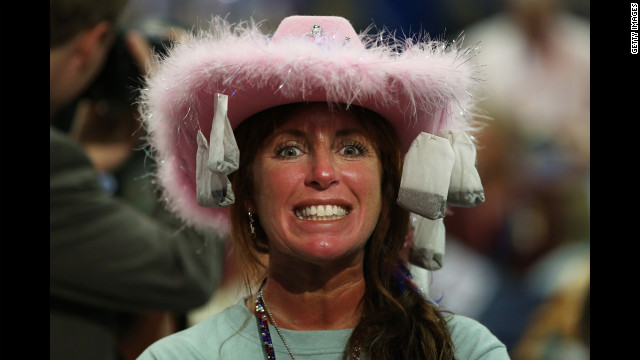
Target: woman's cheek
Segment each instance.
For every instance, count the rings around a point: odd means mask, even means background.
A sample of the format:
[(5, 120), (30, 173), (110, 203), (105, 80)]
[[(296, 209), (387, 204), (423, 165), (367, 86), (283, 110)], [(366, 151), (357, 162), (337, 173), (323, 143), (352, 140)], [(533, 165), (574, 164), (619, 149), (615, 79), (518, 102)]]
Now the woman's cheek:
[(292, 164), (287, 165), (271, 166), (261, 171), (256, 184), (258, 188), (256, 194), (264, 200), (274, 204), (276, 203), (281, 204), (285, 203), (293, 191), (300, 186), (300, 182), (304, 180), (304, 173), (299, 167)]
[(353, 164), (350, 166), (344, 166), (342, 173), (342, 177), (351, 184), (356, 187), (368, 191), (376, 190), (379, 192), (381, 189), (381, 177), (382, 175), (381, 166), (377, 164), (366, 163), (362, 164)]

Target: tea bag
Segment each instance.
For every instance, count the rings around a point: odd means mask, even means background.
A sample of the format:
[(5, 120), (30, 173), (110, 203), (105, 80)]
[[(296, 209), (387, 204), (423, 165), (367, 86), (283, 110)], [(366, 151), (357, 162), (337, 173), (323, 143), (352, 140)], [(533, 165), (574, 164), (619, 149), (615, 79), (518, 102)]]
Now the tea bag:
[(225, 174), (210, 170), (208, 166), (210, 150), (205, 137), (200, 130), (198, 130), (197, 137), (198, 148), (196, 158), (196, 184), (197, 200), (199, 205), (210, 208), (223, 207), (233, 204), (235, 199), (232, 189), (231, 183)]
[(449, 205), (461, 207), (473, 207), (485, 201), (485, 197), (483, 188), (480, 177), (476, 168), (476, 148), (468, 134), (463, 131), (457, 130), (441, 130), (439, 134), (443, 137), (448, 139), (455, 155), (455, 160), (451, 176), (450, 185), (448, 191), (447, 202)]
[(409, 256), (409, 262), (425, 269), (434, 271), (442, 268), (445, 249), (445, 227), (443, 218), (433, 220), (425, 218), (416, 214), (411, 214), (410, 218), (413, 229), (413, 244)]
[(444, 217), (447, 198), (455, 156), (448, 139), (431, 134), (422, 131), (412, 143), (405, 157), (401, 182), (398, 197), (398, 204), (406, 210), (430, 219), (435, 220)]
[(228, 175), (238, 169), (239, 163), (239, 152), (233, 131), (230, 124), (227, 116), (228, 96), (223, 94), (218, 94), (213, 98), (215, 99), (214, 110), (215, 112), (210, 133), (209, 144), (208, 166), (211, 171), (223, 174)]
[(231, 125), (227, 116), (228, 96), (217, 93), (214, 99), (214, 116), (211, 129), (209, 143), (200, 130), (198, 130), (197, 137), (198, 149), (196, 157), (196, 187), (198, 203), (202, 206), (209, 207), (223, 207), (233, 204), (235, 200), (231, 184), (227, 176), (239, 168), (239, 151)]

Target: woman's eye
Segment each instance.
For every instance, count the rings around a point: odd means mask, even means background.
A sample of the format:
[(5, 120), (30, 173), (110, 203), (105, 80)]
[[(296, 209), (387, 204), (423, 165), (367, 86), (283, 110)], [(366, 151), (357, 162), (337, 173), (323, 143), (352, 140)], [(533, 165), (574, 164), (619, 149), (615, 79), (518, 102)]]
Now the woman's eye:
[(298, 156), (302, 154), (302, 151), (298, 148), (294, 146), (287, 146), (278, 151), (278, 156), (280, 156), (286, 158), (293, 158)]
[(340, 149), (340, 153), (341, 155), (350, 156), (356, 156), (362, 154), (362, 149), (355, 145), (347, 145)]

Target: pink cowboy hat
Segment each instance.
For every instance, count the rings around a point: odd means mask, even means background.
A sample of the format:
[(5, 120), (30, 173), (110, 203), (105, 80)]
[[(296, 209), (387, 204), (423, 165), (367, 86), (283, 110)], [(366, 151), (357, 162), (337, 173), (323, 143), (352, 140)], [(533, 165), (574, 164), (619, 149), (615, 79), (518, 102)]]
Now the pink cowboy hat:
[(228, 96), (228, 119), (233, 129), (250, 116), (266, 109), (288, 103), (317, 101), (360, 105), (375, 111), (389, 121), (399, 133), (404, 153), (420, 132), (435, 134), (442, 129), (454, 129), (472, 132), (476, 129), (473, 112), (475, 100), (472, 96), (477, 86), (477, 70), (469, 60), (475, 49), (462, 49), (458, 43), (449, 44), (439, 41), (409, 39), (392, 44), (390, 37), (379, 34), (357, 34), (347, 19), (329, 16), (292, 16), (284, 19), (272, 36), (263, 34), (255, 22), (233, 25), (218, 17), (212, 19), (210, 31), (191, 34), (177, 42), (162, 59), (158, 59), (155, 69), (148, 77), (140, 99), (140, 109), (158, 166), (158, 181), (169, 207), (188, 224), (203, 229), (211, 229), (224, 233), (229, 229), (227, 209), (201, 207), (196, 200), (196, 173), (197, 133), (210, 134), (214, 112), (214, 95), (220, 93)]

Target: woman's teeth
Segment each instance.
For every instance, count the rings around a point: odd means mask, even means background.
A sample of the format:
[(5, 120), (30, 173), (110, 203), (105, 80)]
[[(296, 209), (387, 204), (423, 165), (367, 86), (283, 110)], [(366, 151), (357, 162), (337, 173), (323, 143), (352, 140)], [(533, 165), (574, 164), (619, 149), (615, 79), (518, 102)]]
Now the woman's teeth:
[(311, 206), (303, 208), (299, 208), (295, 210), (295, 213), (298, 218), (305, 220), (330, 220), (339, 219), (347, 215), (348, 211), (345, 209), (336, 205), (320, 205), (316, 206)]

